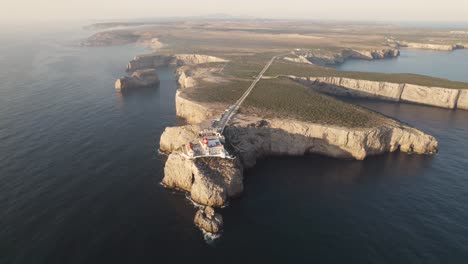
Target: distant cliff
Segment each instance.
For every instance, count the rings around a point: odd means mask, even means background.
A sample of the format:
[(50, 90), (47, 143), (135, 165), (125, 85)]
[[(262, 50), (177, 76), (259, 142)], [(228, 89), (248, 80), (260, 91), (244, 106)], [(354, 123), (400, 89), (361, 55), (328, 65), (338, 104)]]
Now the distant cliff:
[(408, 102), (452, 109), (464, 109), (468, 110), (468, 90), (452, 89), (436, 87), (429, 87), (410, 84), (403, 84), (362, 80), (338, 77), (304, 77), (288, 76), (292, 79), (321, 92), (334, 95), (377, 99), (400, 102)]
[(436, 44), (420, 43), (404, 42), (400, 42), (397, 44), (401, 47), (405, 47), (417, 49), (425, 49), (443, 51), (452, 51), (458, 49), (465, 49), (464, 45), (460, 44)]
[(228, 62), (226, 60), (212, 56), (197, 54), (177, 54), (169, 56), (163, 55), (144, 55), (136, 57), (128, 63), (127, 67), (127, 71), (134, 71), (142, 69), (152, 68), (156, 68), (161, 66), (170, 65), (182, 66), (187, 64), (192, 65), (207, 63), (218, 62)]
[(387, 48), (385, 49), (357, 50), (358, 49), (344, 49), (338, 53), (328, 54), (317, 51), (315, 51), (305, 54), (304, 57), (314, 64), (321, 65), (333, 65), (340, 64), (344, 62), (349, 59), (356, 59), (371, 60), (378, 59), (391, 58), (398, 57), (400, 53), (398, 48)]

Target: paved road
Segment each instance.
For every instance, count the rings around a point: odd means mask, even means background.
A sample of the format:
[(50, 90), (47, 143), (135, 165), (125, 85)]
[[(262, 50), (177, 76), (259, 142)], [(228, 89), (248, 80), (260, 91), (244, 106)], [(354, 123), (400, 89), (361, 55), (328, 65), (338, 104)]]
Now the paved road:
[(278, 57), (286, 55), (287, 54), (283, 54), (281, 55), (277, 55), (271, 58), (249, 87), (244, 93), (238, 100), (237, 102), (230, 107), (228, 109), (220, 118), (218, 122), (216, 122), (213, 126), (219, 130), (222, 133), (225, 127), (230, 121), (232, 118), (237, 112), (241, 105), (244, 101), (249, 95), (255, 86), (261, 79), (265, 73), (269, 68), (272, 64)]

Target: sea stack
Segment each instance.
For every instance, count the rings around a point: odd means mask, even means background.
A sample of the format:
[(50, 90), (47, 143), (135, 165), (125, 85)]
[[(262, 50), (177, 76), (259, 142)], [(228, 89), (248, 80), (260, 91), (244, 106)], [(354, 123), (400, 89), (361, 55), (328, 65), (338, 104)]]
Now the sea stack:
[(204, 209), (200, 209), (196, 214), (194, 219), (194, 223), (201, 229), (206, 232), (214, 234), (217, 234), (221, 232), (223, 227), (223, 220), (222, 216), (218, 213), (217, 214), (213, 208), (208, 206)]
[(115, 85), (115, 89), (119, 91), (126, 89), (142, 88), (154, 86), (158, 85), (160, 81), (158, 76), (156, 70), (152, 69), (145, 69), (143, 70), (138, 70), (133, 73), (130, 77), (123, 77), (116, 80)]

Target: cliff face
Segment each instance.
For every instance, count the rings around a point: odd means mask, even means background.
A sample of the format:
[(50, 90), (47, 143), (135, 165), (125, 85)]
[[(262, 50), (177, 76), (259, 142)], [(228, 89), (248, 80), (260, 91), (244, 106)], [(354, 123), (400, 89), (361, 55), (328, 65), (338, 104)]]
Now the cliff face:
[(315, 64), (320, 65), (334, 65), (343, 63), (346, 59), (360, 59), (369, 60), (378, 59), (391, 58), (399, 56), (400, 52), (397, 48), (389, 48), (387, 49), (361, 50), (349, 49), (345, 49), (338, 53), (334, 54), (323, 54), (316, 52), (311, 52), (305, 56), (308, 60)]
[(226, 60), (212, 56), (196, 54), (176, 54), (171, 56), (161, 55), (147, 55), (137, 56), (127, 64), (127, 71), (135, 71), (141, 69), (151, 68), (155, 68), (166, 65), (174, 65), (178, 66), (199, 64), (217, 62), (226, 62)]
[(201, 104), (187, 99), (182, 96), (182, 93), (179, 89), (176, 93), (176, 112), (177, 116), (184, 118), (188, 123), (193, 124), (198, 124), (205, 121), (213, 119), (216, 113), (212, 111), (207, 107)]
[(198, 134), (201, 129), (198, 125), (187, 125), (186, 126), (174, 127), (167, 127), (161, 136), (160, 141), (160, 150), (164, 152), (169, 153), (174, 151), (178, 149), (183, 145), (195, 138)]
[(434, 87), (427, 87), (408, 84), (405, 84), (403, 92), (401, 96), (401, 101), (413, 102), (421, 104), (430, 105), (444, 108), (448, 108), (452, 109), (456, 108), (457, 99), (460, 91), (456, 89), (450, 89)]
[(220, 207), (226, 204), (228, 199), (240, 195), (243, 190), (243, 171), (242, 166), (238, 160), (215, 158), (201, 158), (194, 160), (189, 160), (179, 154), (179, 153), (175, 152), (169, 155), (164, 170), (163, 184), (170, 188), (178, 188), (189, 192), (192, 200), (199, 204), (207, 206)]
[(338, 77), (310, 77), (312, 78), (290, 76), (290, 78), (324, 93), (341, 96), (350, 96), (355, 97), (379, 99), (398, 102), (400, 101), (409, 102), (439, 107), (452, 109), (456, 108), (465, 109), (468, 101), (466, 97), (467, 91), (463, 90), (434, 87), (428, 87), (409, 84), (402, 84), (361, 80)]
[(280, 119), (256, 120), (249, 117), (243, 121), (241, 116), (234, 126), (227, 127), (225, 132), (227, 140), (239, 150), (238, 154), (246, 168), (253, 166), (258, 158), (274, 155), (301, 155), (313, 153), (339, 158), (351, 158), (361, 160), (368, 156), (399, 150), (404, 152), (427, 153), (436, 153), (438, 143), (433, 137), (418, 130), (394, 121), (374, 128), (359, 129), (336, 127), (293, 120)]
[[(238, 151), (236, 155), (240, 158), (244, 167), (253, 167), (259, 158), (275, 155), (283, 155), (296, 156), (313, 153), (339, 158), (351, 158), (361, 160), (368, 156), (399, 150), (405, 152), (412, 152), (422, 154), (437, 152), (438, 143), (435, 138), (416, 129), (391, 120), (379, 127), (367, 128), (352, 128), (336, 127), (286, 119), (263, 119), (240, 115), (235, 121), (235, 125), (228, 126), (225, 131), (226, 140)], [(166, 129), (161, 138), (161, 148), (165, 151), (175, 151), (180, 148), (187, 138), (192, 138), (197, 135), (193, 125)], [(173, 166), (170, 162), (167, 166)]]
[(464, 46), (462, 45), (450, 45), (452, 44), (447, 45), (441, 44), (434, 44), (418, 43), (414, 43), (402, 42), (398, 44), (400, 45), (398, 46), (405, 47), (419, 49), (439, 50), (440, 51), (452, 51), (456, 49), (464, 49)]
[(188, 69), (183, 68), (185, 67), (179, 67), (176, 72), (177, 79), (178, 85), (179, 83), (180, 88), (184, 89), (185, 88), (191, 88), (195, 86), (197, 84), (196, 83), (195, 79), (191, 76), (191, 71)]
[(309, 60), (302, 56), (297, 56), (299, 57), (284, 57), (283, 59), (286, 61), (297, 63), (310, 64), (312, 64)]
[(120, 90), (136, 88), (141, 88), (153, 86), (158, 85), (160, 82), (159, 78), (155, 70), (149, 69), (145, 69), (147, 70), (138, 70), (133, 73), (131, 77), (123, 77), (116, 80), (115, 84), (115, 88), (116, 90)]
[(457, 108), (462, 109), (468, 110), (468, 90), (464, 90), (460, 91), (459, 97), (457, 105)]

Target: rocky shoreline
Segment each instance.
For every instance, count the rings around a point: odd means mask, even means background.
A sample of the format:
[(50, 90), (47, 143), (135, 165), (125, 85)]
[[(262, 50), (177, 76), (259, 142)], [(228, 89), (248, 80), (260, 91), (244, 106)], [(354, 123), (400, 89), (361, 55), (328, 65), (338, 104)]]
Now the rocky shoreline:
[[(168, 127), (161, 136), (160, 143), (160, 150), (169, 154), (168, 159), (165, 165), (163, 183), (167, 187), (174, 188), (188, 192), (192, 200), (198, 204), (215, 208), (224, 207), (230, 199), (240, 196), (244, 190), (243, 181), (243, 169), (254, 167), (258, 159), (270, 156), (298, 156), (310, 154), (319, 154), (336, 158), (364, 160), (368, 156), (397, 151), (422, 154), (432, 154), (437, 152), (438, 143), (435, 138), (407, 125), (394, 120), (390, 120), (381, 126), (369, 128), (349, 128), (310, 123), (296, 120), (276, 118), (265, 119), (250, 115), (239, 114), (225, 130), (226, 141), (237, 158), (233, 160), (214, 158), (208, 158), (193, 160), (188, 160), (181, 156), (179, 149), (189, 139), (194, 138), (201, 128), (196, 124), (213, 117), (207, 114), (211, 109), (207, 106), (183, 97), (179, 90), (176, 96), (176, 110), (178, 116), (185, 117), (189, 125), (177, 127)], [(195, 221), (205, 232), (210, 232), (202, 226)], [(197, 212), (196, 220), (200, 218), (201, 212)]]
[[(180, 152), (181, 145), (196, 137), (201, 128), (199, 124), (218, 115), (224, 109), (212, 109), (210, 105), (196, 102), (187, 97), (179, 90), (176, 94), (176, 115), (186, 119), (188, 125), (184, 126), (166, 128), (160, 139), (160, 150), (168, 154), (162, 184), (168, 188), (172, 188), (187, 192), (192, 201), (202, 206), (194, 218), (194, 223), (206, 233), (220, 233), (223, 228), (223, 218), (215, 209), (226, 206), (229, 200), (240, 196), (244, 190), (243, 179), (243, 169), (255, 166), (257, 160), (265, 157), (281, 155), (297, 156), (311, 154), (319, 154), (339, 158), (363, 160), (368, 156), (397, 151), (422, 154), (431, 154), (437, 152), (438, 143), (435, 138), (405, 124), (389, 119), (377, 127), (363, 128), (350, 128), (318, 124), (280, 117), (262, 118), (254, 115), (238, 114), (225, 130), (226, 146), (236, 158), (232, 159), (212, 158), (186, 159)], [(222, 59), (204, 55), (184, 54), (168, 56), (140, 56), (131, 61), (127, 67), (128, 71), (137, 71), (169, 64), (179, 66), (176, 70), (180, 89), (187, 89), (186, 82), (196, 84), (195, 80), (189, 80), (191, 74), (184, 74), (191, 69), (189, 65), (214, 62), (227, 62)]]
[(335, 65), (344, 63), (347, 60), (351, 59), (372, 60), (390, 58), (395, 58), (399, 56), (400, 52), (398, 48), (386, 48), (382, 49), (361, 50), (353, 49), (344, 49), (339, 52), (332, 54), (325, 54), (320, 51), (312, 51), (308, 53), (301, 55), (310, 62), (317, 65)]

